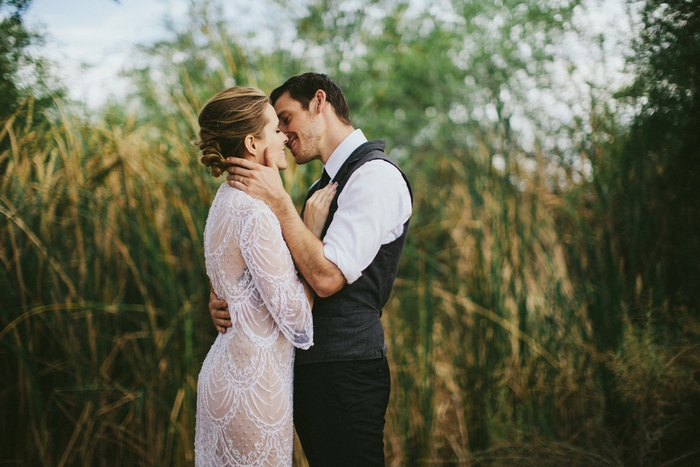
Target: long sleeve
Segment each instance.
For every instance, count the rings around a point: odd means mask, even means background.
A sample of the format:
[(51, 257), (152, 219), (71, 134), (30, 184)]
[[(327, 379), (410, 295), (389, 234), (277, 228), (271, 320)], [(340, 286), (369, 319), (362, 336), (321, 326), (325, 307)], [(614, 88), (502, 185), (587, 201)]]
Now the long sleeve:
[(200, 466), (291, 466), (293, 446), (293, 372), (296, 347), (307, 349), (313, 344), (312, 316), (309, 304), (282, 235), (279, 223), (265, 204), (224, 183), (219, 189), (210, 209), (204, 232), (204, 249), (207, 272), (215, 292), (228, 303), (232, 326), (228, 332), (218, 335), (204, 361), (198, 378), (195, 441), (195, 465)]
[(265, 205), (260, 208), (252, 210), (239, 225), (238, 237), (240, 251), (250, 272), (257, 290), (280, 330), (295, 347), (307, 349), (313, 344), (313, 326), (310, 306), (302, 285), (297, 275), (291, 255), (283, 239), (280, 226), (273, 214)]

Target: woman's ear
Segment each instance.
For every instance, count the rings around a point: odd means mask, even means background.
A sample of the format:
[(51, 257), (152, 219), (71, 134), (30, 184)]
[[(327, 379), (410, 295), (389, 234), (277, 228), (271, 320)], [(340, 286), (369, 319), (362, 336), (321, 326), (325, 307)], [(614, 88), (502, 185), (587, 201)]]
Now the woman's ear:
[(244, 138), (244, 145), (246, 149), (247, 152), (253, 155), (256, 155), (257, 147), (255, 135), (249, 134)]

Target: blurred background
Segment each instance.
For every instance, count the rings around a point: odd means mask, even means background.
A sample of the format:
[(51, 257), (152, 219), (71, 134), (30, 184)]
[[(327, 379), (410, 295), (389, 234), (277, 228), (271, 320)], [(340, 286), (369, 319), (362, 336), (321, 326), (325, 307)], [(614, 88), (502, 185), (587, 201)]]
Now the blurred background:
[[(211, 95), (232, 85), (252, 85), (269, 92), (291, 75), (310, 70), (326, 72), (345, 90), (353, 123), (371, 139), (386, 139), (388, 153), (408, 175), (415, 193), (414, 216), (393, 294), (383, 314), (392, 372), (392, 392), (384, 437), (388, 466), (700, 466), (700, 1), (544, 0), (262, 0), (258, 2), (92, 0), (86, 17), (79, 1), (0, 0), (0, 466), (192, 466), (197, 374), (216, 333), (207, 310), (209, 288), (203, 261), (202, 233), (209, 205), (219, 184), (199, 162), (196, 145), (198, 112)], [(321, 174), (320, 162), (284, 171), (284, 183), (300, 208), (307, 187)], [(306, 466), (301, 449), (295, 449), (295, 467)]]

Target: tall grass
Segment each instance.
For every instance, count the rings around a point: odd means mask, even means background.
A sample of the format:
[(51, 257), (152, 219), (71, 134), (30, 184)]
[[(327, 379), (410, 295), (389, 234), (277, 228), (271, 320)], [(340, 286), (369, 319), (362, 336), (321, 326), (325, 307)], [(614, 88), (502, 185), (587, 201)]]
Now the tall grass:
[(148, 136), (149, 128), (135, 126), (130, 120), (119, 126), (89, 125), (58, 101), (54, 122), (44, 129), (18, 128), (7, 122), (2, 136), (12, 141), (11, 149), (0, 156), (5, 167), (0, 196), (3, 311), (1, 316), (3, 420), (17, 420), (16, 430), (6, 424), (2, 452), (5, 460), (23, 460), (28, 465), (188, 465), (192, 459), (193, 417), (196, 378), (203, 340), (210, 339), (214, 331), (196, 318), (206, 310), (207, 286), (202, 257), (201, 235), (207, 207), (215, 185), (203, 175), (192, 147), (177, 134), (160, 134), (157, 139)]
[[(650, 327), (640, 331), (628, 318), (646, 312), (656, 320), (665, 315), (657, 300), (642, 308), (643, 286), (632, 314), (623, 284), (620, 243), (607, 212), (612, 204), (599, 177), (561, 191), (551, 190), (543, 176), (544, 155), (519, 149), (505, 127), (489, 131), (476, 126), (464, 129), (477, 141), (467, 149), (434, 140), (415, 148), (400, 162), (414, 185), (414, 216), (394, 292), (384, 314), (393, 381), (385, 438), (388, 465), (498, 466), (503, 465), (653, 465), (668, 433), (689, 437), (700, 364), (699, 326), (691, 311), (675, 310), (683, 316), (685, 339), (668, 345)], [(194, 145), (197, 111), (207, 97), (223, 87), (228, 78), (268, 90), (289, 63), (254, 73), (218, 42), (211, 47), (222, 65), (208, 82), (195, 80), (199, 62), (174, 66), (162, 87), (146, 92), (149, 70), (141, 70), (148, 118), (136, 118), (115, 107), (92, 121), (64, 102), (58, 101), (45, 126), (34, 125), (31, 98), (0, 128), (0, 139), (10, 147), (0, 155), (0, 291), (0, 404), (2, 461), (14, 465), (192, 465), (196, 379), (202, 359), (216, 335), (207, 311), (208, 287), (203, 261), (202, 232), (208, 207), (218, 184), (199, 163)], [(297, 203), (320, 167), (291, 167), (282, 177)], [(606, 417), (612, 403), (624, 406), (626, 416), (615, 433)], [(688, 451), (663, 458), (672, 465), (689, 465), (697, 453)], [(494, 169), (493, 154), (505, 157), (505, 168)], [(183, 48), (203, 42), (183, 35)], [(596, 145), (587, 156), (593, 159), (607, 148)], [(221, 35), (215, 25), (206, 23), (205, 34)], [(299, 449), (295, 450), (295, 465), (306, 465)]]
[(594, 426), (604, 400), (595, 386), (591, 364), (596, 352), (590, 348), (591, 325), (587, 309), (569, 275), (562, 236), (557, 229), (554, 207), (564, 201), (546, 188), (541, 169), (526, 171), (521, 164), (524, 154), (511, 146), (507, 167), (500, 172), (492, 167), (491, 156), (505, 140), (479, 133), (481, 151), (473, 153), (455, 150), (438, 159), (434, 153), (410, 161), (416, 195), (414, 219), (400, 278), (387, 318), (397, 387), (390, 413), (390, 446), (395, 456), (392, 465), (426, 465), (438, 459), (450, 465), (473, 465), (475, 453), (506, 443), (533, 443), (548, 439), (567, 440), (578, 445), (584, 455), (590, 433), (584, 433)]

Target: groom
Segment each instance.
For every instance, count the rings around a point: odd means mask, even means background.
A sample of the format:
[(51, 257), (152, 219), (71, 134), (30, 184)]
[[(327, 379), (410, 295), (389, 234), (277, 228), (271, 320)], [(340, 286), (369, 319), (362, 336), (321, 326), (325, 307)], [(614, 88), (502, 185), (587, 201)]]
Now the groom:
[[(351, 125), (345, 99), (339, 87), (324, 74), (306, 73), (291, 78), (272, 92), (271, 99), (280, 122), (280, 128), (288, 138), (287, 145), (298, 165), (318, 158), (324, 165), (323, 177), (311, 187), (307, 197), (333, 180), (339, 184), (320, 240), (305, 227), (283, 186), (276, 167), (270, 159), (266, 167), (240, 158), (229, 158), (229, 184), (267, 203), (277, 217), (297, 268), (317, 294), (313, 309), (315, 345), (308, 350), (297, 350), (294, 379), (294, 423), (310, 467), (384, 466), (383, 433), (390, 388), (390, 379), (383, 328), (380, 319), (382, 309), (389, 297), (406, 237), (412, 209), (412, 195), (406, 176), (384, 155), (384, 141), (368, 141), (362, 132)], [(220, 330), (231, 325), (225, 303), (212, 295), (209, 307), (215, 324)]]

